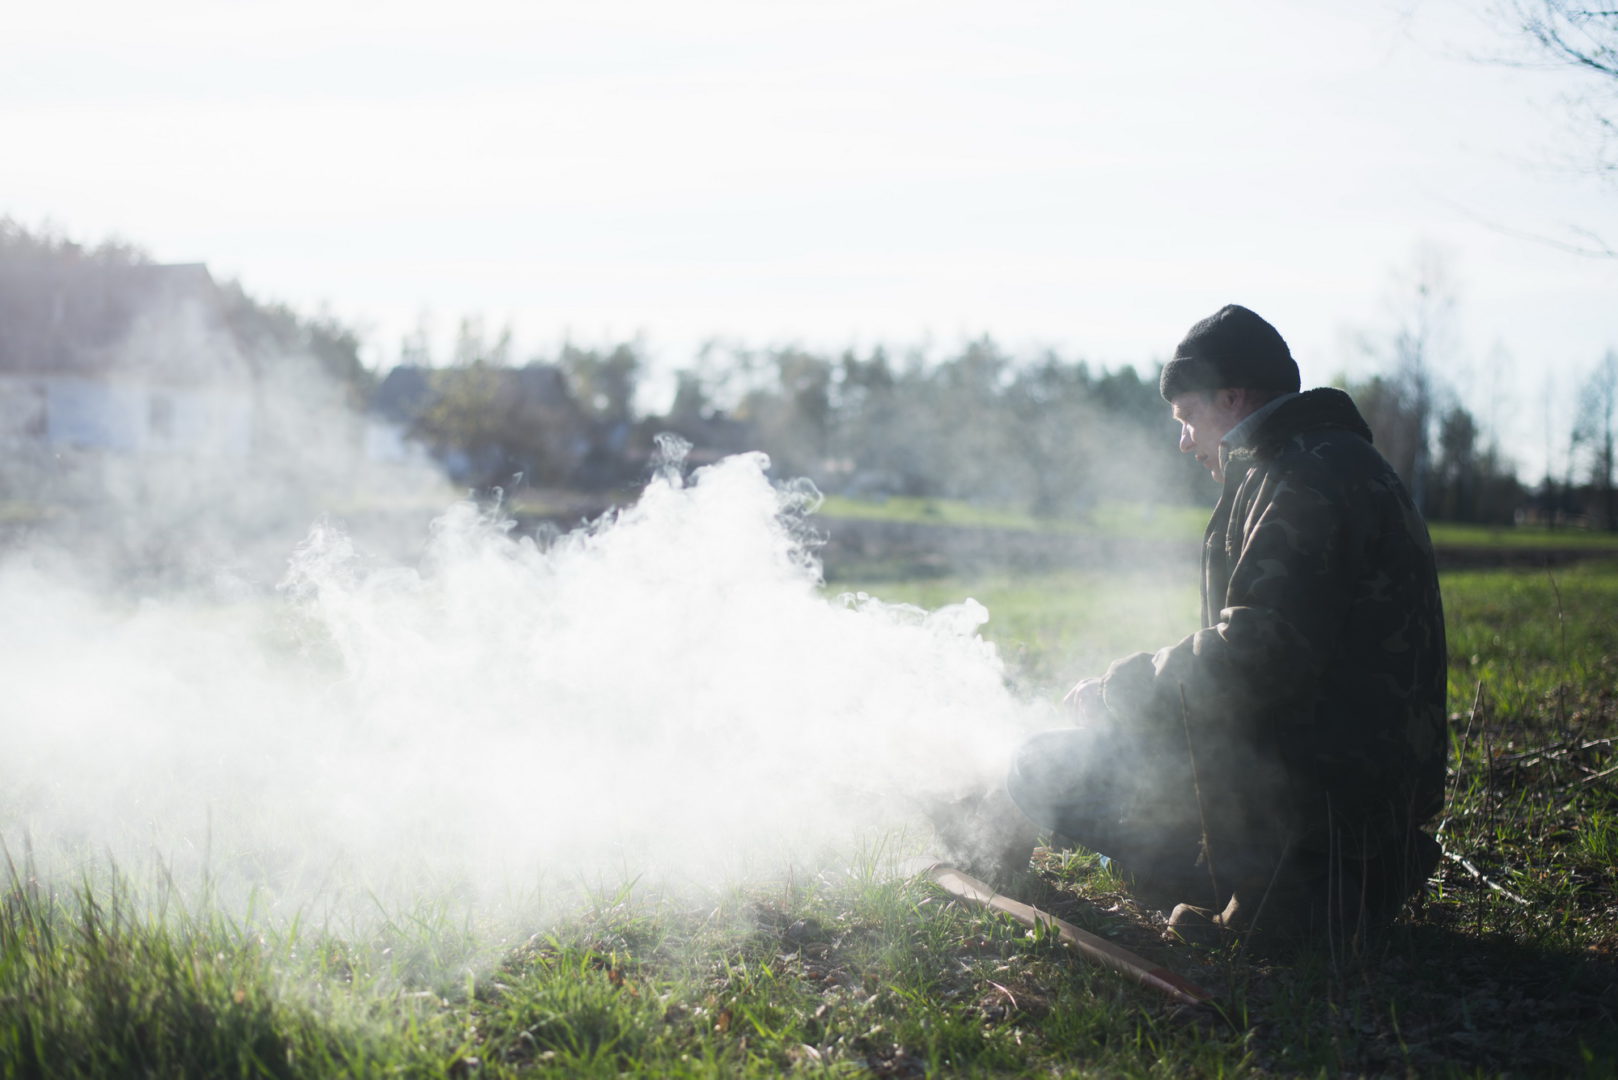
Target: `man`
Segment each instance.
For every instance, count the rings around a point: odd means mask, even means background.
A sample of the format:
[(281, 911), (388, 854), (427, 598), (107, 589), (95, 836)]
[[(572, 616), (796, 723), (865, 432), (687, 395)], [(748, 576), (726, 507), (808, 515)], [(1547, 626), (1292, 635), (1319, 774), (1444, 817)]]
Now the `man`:
[(1436, 571), (1425, 525), (1348, 395), (1329, 387), (1300, 393), (1299, 371), (1281, 335), (1253, 311), (1231, 304), (1193, 326), (1162, 371), (1160, 389), (1180, 427), (1180, 445), (1224, 485), (1203, 540), (1203, 628), (1169, 648), (1124, 658), (1068, 694), (1077, 726), (1038, 734), (1020, 747), (1006, 784), (1012, 798), (1033, 822), (1111, 857), (1145, 900), (1175, 911), (1170, 923), (1181, 928), (1197, 921), (1290, 939), (1347, 936), (1388, 922), (1436, 863), (1439, 848), (1420, 828), (1440, 810), (1447, 745), (1445, 640)]

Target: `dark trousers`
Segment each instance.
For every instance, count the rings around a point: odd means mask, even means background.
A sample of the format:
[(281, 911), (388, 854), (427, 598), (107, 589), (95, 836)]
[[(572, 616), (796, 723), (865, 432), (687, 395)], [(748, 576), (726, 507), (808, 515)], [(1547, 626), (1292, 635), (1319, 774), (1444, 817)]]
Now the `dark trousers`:
[(1329, 930), (1346, 935), (1390, 920), (1436, 862), (1437, 844), (1406, 826), (1369, 835), (1363, 823), (1334, 821), (1322, 796), (1315, 804), (1279, 766), (1240, 744), (1193, 743), (1188, 733), (1150, 738), (1110, 726), (1041, 731), (1024, 742), (1014, 757), (1006, 782), (1012, 801), (1037, 825), (1111, 859), (1143, 904), (1166, 910), (1181, 902), (1221, 912), (1235, 896), (1247, 922), (1290, 934), (1314, 934)]

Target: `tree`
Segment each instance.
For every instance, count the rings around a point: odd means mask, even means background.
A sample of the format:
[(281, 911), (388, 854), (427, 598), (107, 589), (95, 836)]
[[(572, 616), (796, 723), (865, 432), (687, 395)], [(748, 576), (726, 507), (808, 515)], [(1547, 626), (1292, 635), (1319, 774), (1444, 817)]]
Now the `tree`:
[(538, 362), (520, 368), (502, 367), (480, 356), (461, 366), (433, 369), (427, 377), (431, 395), (414, 428), (451, 466), (451, 471), (480, 490), (510, 485), (519, 475), (529, 483), (554, 484), (571, 481), (587, 425), (558, 368)]
[(608, 424), (627, 424), (633, 419), (635, 398), (641, 366), (641, 360), (636, 345), (622, 342), (608, 351), (580, 348), (569, 343), (563, 346), (559, 362), (571, 381), (574, 394), (580, 403), (593, 418)]
[(1589, 91), (1573, 99), (1573, 107), (1583, 124), (1595, 133), (1596, 141), (1592, 156), (1593, 167), (1602, 174), (1618, 180), (1618, 9), (1597, 10), (1571, 0), (1515, 0), (1508, 9), (1510, 22), (1540, 62), (1575, 71)]
[(1038, 362), (1019, 371), (1006, 392), (1011, 423), (1008, 440), (1026, 477), (1024, 498), (1031, 513), (1040, 517), (1074, 515), (1094, 500), (1098, 470), (1083, 466), (1096, 459), (1097, 447), (1088, 445), (1103, 414), (1097, 407), (1089, 374), (1085, 364), (1067, 364), (1050, 352)]
[(1438, 456), (1433, 469), (1431, 500), (1435, 517), (1445, 520), (1460, 521), (1476, 520), (1479, 510), (1480, 434), (1478, 426), (1471, 413), (1456, 402), (1445, 411), (1438, 424)]
[(1590, 515), (1609, 531), (1618, 531), (1618, 492), (1615, 488), (1615, 464), (1615, 430), (1618, 426), (1618, 353), (1609, 350), (1588, 376), (1581, 390), (1573, 436), (1575, 446), (1584, 450), (1595, 504)]
[(431, 318), (429, 312), (425, 308), (418, 313), (417, 323), (414, 329), (402, 335), (399, 350), (398, 365), (404, 367), (429, 368), (433, 366), (431, 342)]
[[(1571, 127), (1579, 138), (1589, 138), (1589, 146), (1575, 155), (1576, 171), (1591, 173), (1606, 183), (1618, 183), (1618, 8), (1597, 9), (1567, 0), (1510, 0), (1497, 9), (1498, 19), (1518, 48), (1494, 61), (1508, 65), (1567, 71), (1575, 90), (1560, 96)], [(1567, 226), (1567, 238), (1520, 234), (1575, 254), (1601, 258), (1618, 258), (1618, 252), (1608, 241), (1587, 228)]]
[(1422, 436), (1422, 427), (1408, 389), (1397, 376), (1380, 374), (1350, 386), (1350, 392), (1372, 433), (1374, 444), (1414, 494), (1415, 486), (1411, 481), (1416, 474), (1420, 457), (1416, 444)]
[(479, 364), (499, 368), (509, 367), (513, 332), (509, 323), (492, 342), (486, 338), (482, 316), (466, 315), (460, 321), (451, 355), (451, 364), (456, 367), (464, 368)]
[[(1391, 330), (1364, 338), (1364, 350), (1381, 360), (1384, 370), (1351, 387), (1353, 396), (1372, 433), (1375, 445), (1400, 476), (1423, 515), (1435, 519), (1504, 524), (1513, 521), (1524, 492), (1512, 464), (1501, 452), (1494, 436), (1456, 389), (1467, 382), (1452, 331), (1457, 300), (1444, 259), (1435, 250), (1421, 248), (1410, 271), (1402, 275), (1394, 298)], [(1492, 358), (1497, 373), (1503, 359), (1497, 348)], [(1493, 410), (1495, 397), (1484, 390), (1485, 405)]]
[(1427, 490), (1431, 467), (1432, 428), (1440, 407), (1441, 385), (1436, 369), (1452, 352), (1451, 331), (1456, 298), (1444, 259), (1435, 249), (1424, 247), (1417, 252), (1412, 269), (1398, 278), (1392, 329), (1383, 336), (1369, 336), (1364, 343), (1365, 350), (1382, 360), (1387, 370), (1357, 390), (1356, 397), (1380, 448), (1404, 481), (1415, 504), (1425, 513), (1433, 513)]
[(780, 392), (778, 400), (780, 408), (772, 419), (777, 427), (776, 437), (788, 459), (789, 471), (812, 475), (823, 469), (826, 463), (830, 428), (831, 392), (834, 369), (828, 360), (800, 349), (782, 349), (775, 356)]
[(850, 349), (841, 358), (833, 388), (832, 453), (847, 464), (845, 482), (855, 494), (916, 495), (931, 491), (931, 466), (917, 430), (926, 427), (926, 418), (918, 415), (913, 395), (919, 383), (919, 372), (896, 370), (885, 350), (878, 347), (863, 359)]
[(666, 419), (675, 427), (690, 426), (700, 423), (711, 415), (712, 405), (707, 389), (699, 373), (690, 369), (676, 372), (676, 391)]

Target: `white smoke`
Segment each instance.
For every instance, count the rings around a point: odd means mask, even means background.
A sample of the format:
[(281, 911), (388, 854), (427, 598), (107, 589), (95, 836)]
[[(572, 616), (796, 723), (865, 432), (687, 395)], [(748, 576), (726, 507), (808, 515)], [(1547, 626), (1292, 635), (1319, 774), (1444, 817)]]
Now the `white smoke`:
[(849, 854), (898, 835), (926, 835), (917, 800), (960, 791), (999, 776), (1013, 740), (1049, 718), (1014, 699), (993, 648), (976, 635), (988, 614), (972, 600), (932, 613), (862, 597), (825, 598), (801, 534), (804, 494), (772, 487), (759, 455), (730, 458), (685, 480), (667, 469), (628, 510), (545, 543), (465, 503), (435, 521), (419, 566), (391, 563), (328, 524), (317, 527), (293, 556), (285, 585), (275, 596), (109, 602), (65, 580), (59, 563), (17, 554), (0, 567), (0, 746), (0, 836), (13, 856), (27, 846), (44, 872), (71, 875), (87, 864), (156, 862), (179, 881), (207, 880), (220, 900), (297, 910), (355, 895), (397, 904), (425, 894), (487, 904), (504, 897), (559, 896), (575, 885), (603, 879), (718, 882)]

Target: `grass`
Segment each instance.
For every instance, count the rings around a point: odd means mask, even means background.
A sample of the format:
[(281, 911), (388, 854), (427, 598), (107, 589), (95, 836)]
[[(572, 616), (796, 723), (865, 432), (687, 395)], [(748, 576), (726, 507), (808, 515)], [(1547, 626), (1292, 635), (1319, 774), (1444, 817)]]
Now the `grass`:
[(1450, 701), (1468, 704), (1479, 681), (1484, 684), (1497, 711), (1513, 716), (1534, 715), (1552, 694), (1556, 698), (1555, 722), (1568, 726), (1577, 719), (1565, 709), (1567, 693), (1581, 687), (1611, 685), (1618, 644), (1618, 573), (1612, 563), (1593, 562), (1552, 570), (1458, 572), (1443, 576), (1443, 592), (1450, 614), (1448, 621), (1451, 660)]
[(1571, 528), (1550, 529), (1542, 526), (1498, 527), (1439, 522), (1430, 525), (1430, 534), (1435, 545), (1442, 548), (1550, 549), (1572, 549), (1602, 552), (1618, 552), (1618, 534)]
[(1039, 517), (1022, 510), (940, 498), (892, 496), (881, 500), (858, 499), (828, 494), (816, 515), (833, 522), (839, 518), (903, 523), (1116, 537), (1142, 537), (1195, 540), (1201, 536), (1207, 517), (1207, 508), (1116, 503), (1102, 503), (1079, 515), (1067, 517)]
[[(1099, 537), (1199, 541), (1207, 521), (1209, 506), (1155, 506), (1144, 504), (1112, 502), (1099, 503), (1081, 514), (1056, 518), (1035, 516), (1019, 509), (983, 505), (952, 499), (895, 496), (879, 500), (828, 495), (817, 514), (829, 522), (843, 519), (1048, 532)], [(1574, 528), (1551, 529), (1541, 526), (1490, 526), (1439, 522), (1431, 524), (1430, 533), (1435, 546), (1443, 548), (1514, 550), (1582, 550), (1618, 553), (1618, 534)]]
[[(773, 885), (695, 899), (607, 890), (482, 964), (464, 964), (466, 927), (407, 912), (360, 934), (228, 915), (115, 877), (70, 883), (34, 880), (26, 853), (9, 853), (0, 873), (0, 1077), (385, 1076), (1052, 1076), (1612, 1075), (1618, 1067), (1618, 791), (1612, 741), (1618, 737), (1618, 566), (1589, 563), (1561, 571), (1507, 570), (1445, 575), (1455, 741), (1442, 840), (1448, 852), (1424, 900), (1379, 948), (1357, 955), (1310, 954), (1283, 966), (1235, 950), (1164, 943), (1154, 914), (1139, 909), (1094, 855), (1042, 850), (1019, 895), (1200, 982), (1218, 995), (1223, 1018), (1198, 1018), (1074, 957), (1050, 937), (948, 900), (936, 887), (887, 871), (875, 852)], [(972, 594), (991, 608), (990, 632), (1027, 686), (1056, 689), (1124, 652), (1172, 641), (1196, 621), (1191, 582), (1146, 572), (866, 584), (877, 596), (934, 605)]]
[(1181, 638), (1198, 624), (1200, 605), (1195, 568), (1188, 563), (1174, 572), (1121, 573), (1102, 569), (1018, 575), (994, 574), (967, 580), (957, 578), (869, 581), (854, 587), (838, 583), (836, 593), (864, 591), (890, 602), (910, 603), (930, 610), (971, 596), (987, 605), (991, 617), (981, 636), (996, 644), (1021, 687), (1031, 693), (1062, 693), (1078, 676), (1102, 673), (1108, 663), (1134, 651), (1151, 650)]

